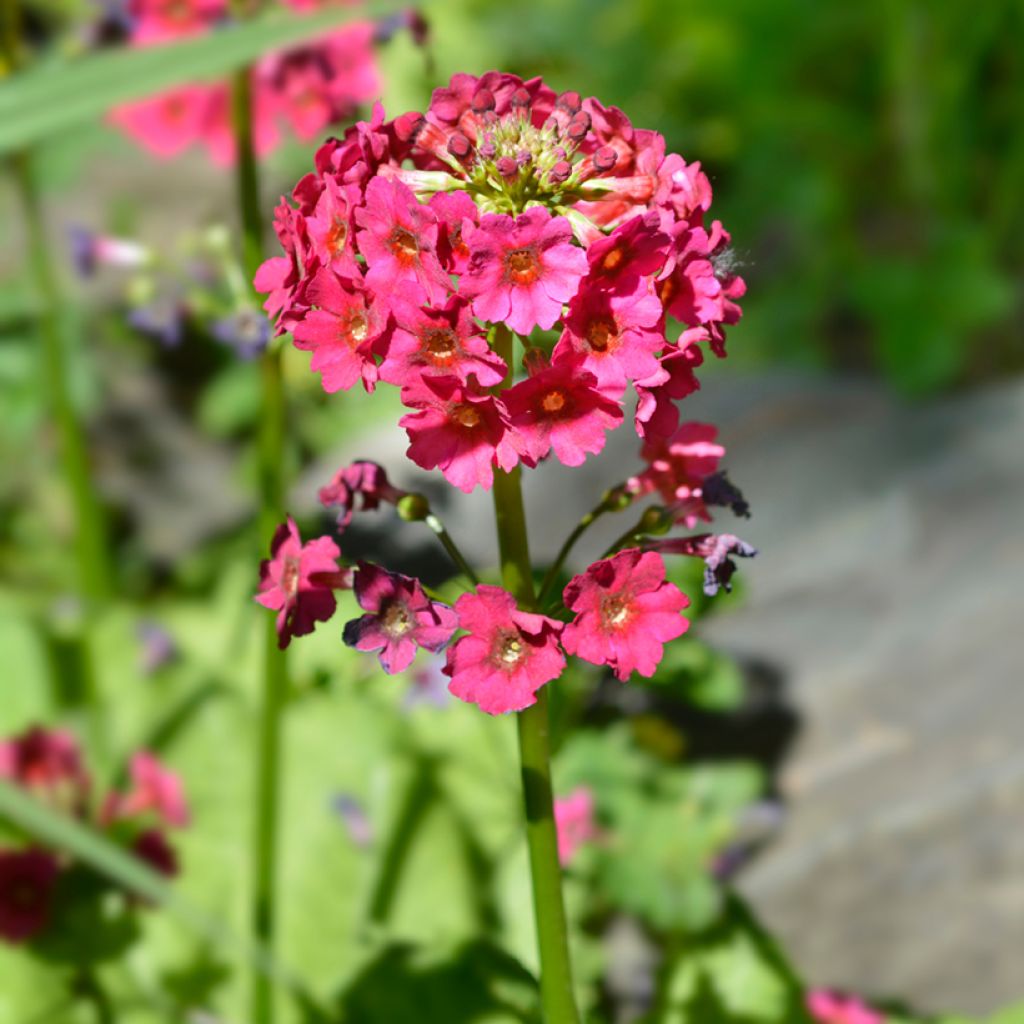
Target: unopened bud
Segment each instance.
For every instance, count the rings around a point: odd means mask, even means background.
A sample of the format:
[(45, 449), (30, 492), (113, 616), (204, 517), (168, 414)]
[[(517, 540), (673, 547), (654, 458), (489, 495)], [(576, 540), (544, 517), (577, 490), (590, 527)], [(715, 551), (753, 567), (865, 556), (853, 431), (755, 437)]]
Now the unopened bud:
[(565, 135), (574, 143), (579, 143), (585, 138), (590, 128), (589, 119), (585, 121), (577, 117), (571, 121), (566, 129)]
[(624, 510), (631, 505), (634, 499), (635, 495), (631, 494), (627, 486), (623, 484), (606, 492), (602, 499), (602, 504), (607, 511), (615, 512)]
[(498, 171), (503, 177), (508, 178), (515, 177), (518, 171), (518, 166), (515, 160), (506, 156), (498, 159), (496, 163), (496, 167)]
[(595, 167), (599, 172), (603, 172), (612, 169), (617, 162), (618, 156), (614, 148), (610, 146), (603, 146), (595, 152), (592, 159)]
[(492, 136), (488, 135), (484, 139), (478, 150), (482, 158), (489, 160), (495, 158), (497, 151), (497, 147)]
[(461, 132), (456, 132), (448, 139), (447, 146), (447, 152), (458, 159), (464, 159), (472, 152), (472, 145), (469, 139)]
[(560, 184), (566, 181), (572, 173), (572, 166), (569, 162), (562, 160), (555, 164), (548, 173), (548, 180), (556, 184)]
[(415, 142), (416, 138), (422, 129), (426, 119), (421, 113), (413, 112), (408, 112), (396, 118), (394, 122), (395, 134), (401, 142)]
[(641, 518), (638, 532), (649, 534), (663, 534), (672, 526), (671, 517), (666, 514), (666, 510), (661, 506), (652, 506), (645, 510)]
[(494, 109), (496, 104), (495, 98), (491, 90), (484, 88), (480, 88), (474, 95), (471, 102), (471, 108), (475, 113), (480, 114)]
[(512, 95), (510, 100), (510, 104), (513, 109), (524, 109), (529, 107), (531, 103), (531, 98), (529, 93), (525, 88), (521, 87), (515, 90)]
[(397, 513), (403, 521), (412, 522), (424, 521), (431, 512), (430, 503), (424, 495), (415, 492), (404, 495), (396, 504)]
[(571, 115), (575, 115), (581, 109), (581, 98), (578, 92), (567, 91), (561, 94), (556, 101), (556, 107), (565, 110)]

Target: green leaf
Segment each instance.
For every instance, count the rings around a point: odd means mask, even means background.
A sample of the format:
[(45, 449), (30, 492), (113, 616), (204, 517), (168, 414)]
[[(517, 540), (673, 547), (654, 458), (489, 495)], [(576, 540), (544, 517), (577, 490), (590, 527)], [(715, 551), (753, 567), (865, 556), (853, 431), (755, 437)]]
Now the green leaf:
[(804, 989), (774, 942), (761, 928), (738, 897), (730, 897), (726, 914), (715, 927), (687, 941), (666, 973), (659, 1011), (649, 1017), (647, 1024), (810, 1024), (804, 1005)]
[(363, 18), (389, 10), (391, 5), (372, 2), (360, 5), (358, 12), (347, 6), (334, 6), (312, 15), (299, 17), (292, 11), (276, 10), (241, 25), (231, 26), (194, 39), (144, 48), (107, 50), (74, 60), (58, 59), (43, 61), (0, 85), (0, 153), (21, 149), (80, 123), (101, 117), (111, 107), (180, 85), (222, 78), (267, 52), (302, 42), (358, 17)]

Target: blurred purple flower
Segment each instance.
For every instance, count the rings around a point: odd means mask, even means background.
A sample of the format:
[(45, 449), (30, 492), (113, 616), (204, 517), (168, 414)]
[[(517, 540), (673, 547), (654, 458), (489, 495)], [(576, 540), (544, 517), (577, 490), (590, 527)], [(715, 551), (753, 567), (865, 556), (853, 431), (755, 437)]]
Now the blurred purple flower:
[(150, 259), (149, 251), (143, 246), (133, 241), (103, 235), (80, 226), (73, 225), (68, 229), (70, 256), (77, 273), (83, 278), (90, 278), (100, 266), (106, 266), (131, 269), (145, 265)]
[(402, 710), (409, 712), (420, 706), (425, 705), (437, 708), (446, 708), (453, 700), (448, 688), (448, 679), (443, 673), (443, 662), (436, 658), (431, 658), (425, 666), (420, 667), (414, 672), (402, 703)]
[(271, 334), (271, 324), (264, 314), (254, 309), (245, 309), (226, 317), (214, 321), (211, 327), (211, 334), (220, 342), (234, 349), (239, 357), (246, 360), (255, 358), (265, 349)]
[(172, 298), (158, 297), (153, 302), (128, 311), (127, 320), (135, 329), (159, 342), (165, 348), (177, 348), (183, 339), (186, 310), (184, 304), (176, 297)]
[(337, 795), (332, 799), (331, 806), (332, 811), (339, 817), (354, 845), (362, 849), (368, 848), (373, 843), (374, 835), (372, 826), (361, 802), (351, 794), (342, 793)]
[(160, 668), (174, 660), (178, 653), (177, 647), (171, 635), (160, 625), (151, 621), (143, 621), (138, 624), (136, 633), (140, 646), (139, 664), (142, 672), (150, 676)]

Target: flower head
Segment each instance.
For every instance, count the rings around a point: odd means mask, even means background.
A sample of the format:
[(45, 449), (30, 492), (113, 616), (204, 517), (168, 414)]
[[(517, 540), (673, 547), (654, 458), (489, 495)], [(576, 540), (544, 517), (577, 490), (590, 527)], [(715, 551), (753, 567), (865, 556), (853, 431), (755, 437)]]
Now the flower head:
[(566, 797), (554, 799), (554, 815), (557, 834), (559, 859), (563, 867), (571, 862), (579, 848), (597, 837), (598, 831), (594, 816), (594, 801), (593, 792), (586, 785), (577, 788)]
[(84, 808), (90, 788), (90, 779), (77, 742), (69, 733), (33, 726), (19, 736), (0, 742), (0, 778), (37, 793), (76, 812)]
[(566, 606), (576, 613), (575, 619), (564, 628), (563, 639), (565, 650), (589, 662), (610, 667), (618, 678), (625, 681), (634, 670), (646, 677), (652, 676), (662, 656), (664, 644), (684, 633), (690, 623), (680, 614), (689, 604), (687, 597), (665, 578), (665, 566), (659, 554), (628, 548), (609, 559), (596, 562), (583, 574), (575, 576), (566, 587), (563, 595)]
[(510, 434), (507, 410), (498, 399), (474, 386), (461, 384), (456, 377), (424, 377), (402, 390), (402, 402), (417, 411), (405, 415), (398, 424), (406, 429), (410, 441), (408, 457), (423, 469), (440, 468), (447, 480), (467, 494), (479, 485), (488, 490), (493, 485), (493, 469), (495, 465), (507, 471), (515, 467), (519, 459)]
[(54, 888), (58, 877), (58, 865), (56, 859), (50, 854), (38, 849), (22, 850), (0, 850), (0, 937), (11, 943), (22, 943), (30, 940), (43, 931), (49, 922)]
[(678, 554), (701, 558), (705, 563), (703, 590), (708, 597), (715, 596), (721, 587), (731, 592), (731, 579), (737, 569), (732, 557), (753, 557), (758, 553), (754, 547), (732, 534), (702, 534), (696, 536), (660, 540), (649, 543), (646, 547), (664, 554)]
[(458, 618), (452, 608), (428, 598), (418, 580), (390, 572), (372, 563), (360, 562), (354, 576), (354, 590), (357, 602), (368, 614), (347, 623), (344, 629), (344, 642), (361, 651), (379, 651), (380, 664), (387, 674), (395, 674), (403, 671), (411, 665), (419, 648), (434, 652), (439, 651), (450, 640), (458, 625)]
[(845, 995), (825, 989), (815, 989), (808, 992), (806, 1002), (808, 1011), (813, 1019), (820, 1024), (884, 1024), (886, 1018), (857, 997)]
[(511, 595), (500, 587), (480, 585), (475, 593), (462, 594), (455, 606), (460, 628), (468, 632), (449, 648), (445, 673), (452, 679), (449, 688), (453, 695), (467, 702), (476, 704), (488, 714), (497, 714), (520, 710), (535, 703), (537, 689), (560, 675), (565, 665), (565, 659), (557, 644), (562, 624), (545, 616), (519, 611)]
[(260, 585), (255, 599), (265, 607), (278, 612), (276, 623), (280, 648), (286, 648), (292, 637), (312, 633), (317, 621), (327, 621), (334, 613), (337, 603), (332, 589), (348, 585), (348, 575), (340, 571), (337, 562), (342, 552), (331, 538), (322, 536), (303, 544), (297, 526), (290, 516), (276, 531), (271, 544), (271, 558), (262, 562)]
[(534, 327), (549, 328), (560, 318), (563, 305), (573, 297), (587, 268), (586, 254), (572, 243), (572, 229), (565, 217), (554, 217), (543, 207), (533, 207), (515, 218), (505, 215), (486, 214), (468, 236), (470, 255), (469, 267), (460, 282), (460, 294), (473, 299), (473, 313), (485, 321), (505, 323), (518, 334), (528, 334)]

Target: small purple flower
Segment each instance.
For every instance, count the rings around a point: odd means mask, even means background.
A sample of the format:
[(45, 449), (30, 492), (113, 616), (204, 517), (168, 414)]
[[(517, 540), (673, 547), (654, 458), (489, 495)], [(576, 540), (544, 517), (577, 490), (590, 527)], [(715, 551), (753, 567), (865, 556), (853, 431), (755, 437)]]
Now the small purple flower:
[(362, 804), (357, 798), (347, 793), (340, 793), (331, 800), (331, 809), (340, 819), (354, 845), (364, 849), (372, 845), (374, 838), (373, 828)]
[(176, 658), (178, 651), (172, 636), (159, 624), (149, 621), (138, 623), (136, 633), (140, 646), (140, 668), (145, 675), (150, 675)]
[(68, 230), (71, 259), (77, 273), (83, 278), (90, 278), (100, 266), (109, 266), (127, 269), (134, 269), (145, 265), (150, 260), (150, 253), (145, 247), (133, 241), (99, 234), (81, 226), (73, 225)]
[(717, 472), (705, 477), (702, 486), (702, 498), (706, 505), (729, 507), (737, 517), (750, 518), (750, 508), (741, 491), (728, 478), (725, 472)]
[(731, 556), (754, 557), (758, 551), (751, 545), (732, 534), (702, 534), (683, 538), (673, 538), (650, 542), (644, 547), (665, 554), (675, 554), (701, 558), (705, 563), (703, 590), (708, 597), (716, 596), (720, 588), (731, 591), (731, 579), (736, 570), (736, 565)]
[(159, 297), (152, 302), (128, 311), (127, 320), (135, 329), (159, 342), (162, 347), (170, 349), (177, 348), (183, 339), (186, 310), (180, 299)]
[(451, 638), (458, 625), (458, 617), (451, 607), (429, 599), (418, 580), (392, 573), (372, 563), (360, 562), (354, 578), (354, 592), (360, 607), (370, 613), (345, 624), (343, 638), (345, 643), (361, 651), (380, 651), (379, 661), (387, 675), (402, 672), (412, 664), (418, 647), (434, 652), (441, 650)]
[(240, 358), (250, 360), (258, 356), (265, 348), (271, 336), (271, 324), (263, 313), (253, 309), (244, 309), (229, 316), (218, 319), (211, 326), (211, 334), (220, 342), (234, 349)]

